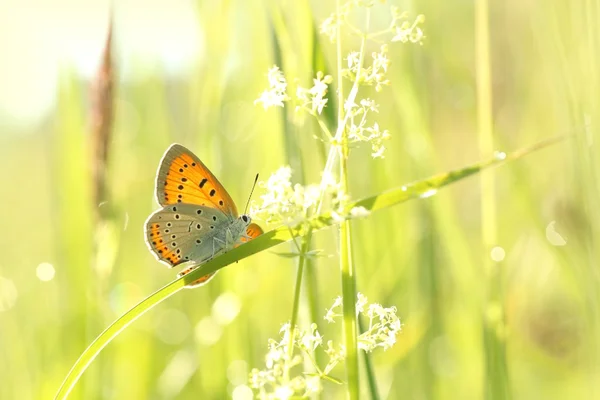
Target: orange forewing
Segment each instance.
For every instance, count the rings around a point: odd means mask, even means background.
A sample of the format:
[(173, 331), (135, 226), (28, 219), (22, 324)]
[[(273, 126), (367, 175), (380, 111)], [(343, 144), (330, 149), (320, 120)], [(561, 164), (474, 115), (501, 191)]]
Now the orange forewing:
[[(244, 237), (241, 239), (244, 243), (259, 236), (264, 232), (260, 226), (252, 222), (246, 229), (246, 233), (249, 238)], [(213, 277), (216, 273), (212, 273), (203, 276), (195, 281), (185, 286), (191, 288), (201, 285), (205, 283)], [(178, 275), (178, 277), (184, 276), (197, 267), (193, 266), (182, 271)]]
[(184, 147), (178, 144), (173, 144), (167, 151), (161, 161), (157, 175), (156, 186), (156, 194), (158, 203), (163, 206), (172, 204), (183, 203), (196, 204), (219, 209), (225, 213), (235, 218), (238, 216), (235, 204), (228, 193), (218, 180), (196, 156)]

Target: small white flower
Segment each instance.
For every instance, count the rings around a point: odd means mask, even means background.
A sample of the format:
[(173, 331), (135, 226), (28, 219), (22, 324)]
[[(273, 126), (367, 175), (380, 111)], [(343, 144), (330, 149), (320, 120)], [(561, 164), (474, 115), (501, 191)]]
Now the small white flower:
[(379, 112), (378, 107), (379, 107), (377, 103), (373, 100), (369, 98), (364, 99), (360, 100), (360, 105), (366, 110), (377, 113)]
[(322, 391), (321, 378), (318, 376), (307, 376), (305, 380), (306, 388), (306, 395), (314, 394), (318, 394)]
[(368, 211), (365, 207), (361, 206), (357, 206), (359, 207), (353, 207), (350, 212), (350, 214), (352, 218), (356, 218), (365, 217), (370, 215), (370, 211)]
[(322, 344), (322, 338), (323, 338), (317, 330), (317, 325), (313, 323), (311, 326), (311, 332), (307, 332), (303, 334), (300, 341), (301, 341), (303, 347), (311, 351), (315, 351), (316, 348)]
[(356, 73), (357, 71), (357, 67), (359, 63), (360, 59), (360, 53), (355, 51), (353, 51), (348, 54), (346, 61), (347, 59), (347, 64), (348, 68), (351, 72)]
[(254, 104), (262, 104), (265, 110), (273, 106), (283, 107), (285, 101), (289, 100), (289, 97), (286, 92), (287, 88), (287, 83), (285, 77), (278, 66), (273, 66), (268, 72), (269, 89), (264, 91), (257, 100), (255, 100)]
[(389, 68), (390, 61), (387, 57), (386, 53), (383, 51), (379, 53), (374, 52), (372, 55), (373, 59), (373, 65), (375, 70), (383, 69), (384, 72), (387, 72), (388, 66)]
[(368, 300), (366, 296), (359, 292), (357, 295), (356, 309), (357, 313), (361, 313), (364, 311), (364, 307), (368, 302)]
[(341, 306), (343, 300), (341, 296), (338, 296), (335, 300), (332, 306), (328, 309), (324, 318), (326, 320), (331, 323), (335, 322), (335, 317), (340, 316), (342, 315), (340, 314), (336, 314), (335, 309)]
[[(404, 43), (410, 42), (413, 43), (419, 43), (425, 38), (424, 33), (418, 25), (424, 21), (424, 15), (419, 15), (412, 24), (408, 21), (404, 21), (399, 25), (395, 26), (395, 34), (391, 41), (394, 42), (398, 41)], [(407, 15), (402, 15), (405, 17)]]
[(296, 97), (300, 101), (301, 105), (297, 107), (297, 110), (303, 109), (314, 115), (317, 114), (321, 114), (328, 101), (326, 97), (328, 89), (328, 85), (332, 82), (332, 77), (329, 75), (325, 75), (319, 71), (316, 78), (313, 79), (313, 86), (309, 89), (298, 86), (296, 93)]
[(342, 23), (338, 15), (334, 13), (323, 21), (320, 26), (320, 32), (329, 38), (331, 42), (334, 42), (337, 34), (338, 25)]
[(286, 100), (285, 96), (276, 93), (276, 92), (265, 90), (260, 96), (259, 98), (255, 100), (254, 104), (262, 104), (263, 108), (266, 110), (271, 107), (277, 106), (282, 107), (284, 106), (283, 100), (284, 101)]
[(279, 400), (286, 400), (293, 396), (294, 395), (294, 391), (291, 387), (285, 386), (278, 386), (275, 391), (275, 398)]

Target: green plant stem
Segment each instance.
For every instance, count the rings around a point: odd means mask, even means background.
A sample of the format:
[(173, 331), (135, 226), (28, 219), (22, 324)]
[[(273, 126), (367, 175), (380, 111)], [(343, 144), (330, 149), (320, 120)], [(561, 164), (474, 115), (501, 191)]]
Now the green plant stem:
[[(356, 308), (356, 278), (352, 255), (352, 239), (350, 221), (346, 220), (340, 224), (340, 265), (343, 305), (343, 326), (346, 351), (346, 370), (348, 386), (348, 397), (353, 400), (359, 398), (360, 388), (360, 379), (358, 361), (358, 326)], [(340, 175), (341, 190), (344, 194), (349, 192), (347, 163), (349, 153), (347, 131), (346, 127), (349, 114), (344, 114), (344, 97), (338, 97), (339, 105), (338, 126), (336, 137), (339, 145)], [(366, 32), (362, 37), (357, 73), (348, 98), (348, 104), (352, 104), (357, 96), (364, 58), (367, 36)], [(342, 77), (341, 64), (342, 60), (341, 47), (341, 26), (338, 24), (337, 35), (337, 48), (338, 78)], [(368, 32), (370, 17), (370, 9), (367, 9), (366, 22)], [(339, 0), (337, 4), (339, 13)], [(340, 81), (340, 87), (344, 83)]]
[[(359, 378), (357, 336), (356, 287), (355, 270), (352, 257), (352, 246), (350, 221), (346, 220), (340, 224), (340, 265), (343, 301), (343, 326), (346, 350), (346, 367), (348, 387), (348, 392), (350, 399), (359, 399)], [(342, 189), (344, 193), (348, 192), (348, 182), (347, 163), (348, 153), (347, 138), (344, 137), (341, 149), (340, 162), (340, 170)]]
[[(294, 294), (292, 313), (290, 324), (289, 341), (287, 350), (288, 360), (292, 361), (294, 346), (294, 341), (298, 316), (303, 274), (306, 259), (306, 255), (309, 250), (310, 241), (309, 237), (312, 237), (312, 229), (309, 229), (307, 235), (302, 238), (302, 244), (300, 253), (298, 257), (297, 273)], [(286, 368), (284, 372), (286, 381), (289, 381), (289, 363), (285, 363)]]
[[(372, 353), (364, 352), (362, 353), (365, 366), (365, 370), (367, 378), (367, 381), (371, 398), (371, 400), (379, 400), (380, 398), (375, 377), (374, 369), (372, 363), (370, 355)], [(359, 315), (358, 321), (360, 334), (364, 333), (366, 330), (364, 326), (364, 320)]]

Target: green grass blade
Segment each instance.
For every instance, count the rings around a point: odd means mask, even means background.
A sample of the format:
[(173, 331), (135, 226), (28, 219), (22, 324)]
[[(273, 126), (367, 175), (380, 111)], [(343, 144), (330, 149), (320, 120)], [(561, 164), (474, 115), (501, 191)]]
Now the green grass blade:
[[(56, 394), (55, 399), (65, 399), (86, 369), (105, 346), (123, 330), (143, 314), (187, 285), (207, 274), (212, 273), (228, 265), (292, 239), (293, 236), (304, 236), (310, 229), (317, 230), (338, 224), (341, 221), (330, 213), (325, 213), (311, 219), (305, 223), (292, 228), (282, 226), (265, 233), (257, 238), (216, 258), (160, 289), (136, 305), (117, 320), (98, 336), (82, 354), (70, 371)], [(417, 198), (428, 197), (435, 193), (438, 189), (476, 174), (484, 169), (499, 165), (508, 161), (518, 159), (534, 151), (541, 149), (565, 139), (566, 135), (541, 142), (531, 147), (522, 149), (507, 155), (503, 153), (493, 158), (456, 170), (436, 175), (427, 179), (408, 184), (349, 204), (346, 208), (347, 213), (355, 207), (362, 207), (371, 212), (402, 203)]]
[(128, 326), (146, 312), (181, 289), (185, 286), (184, 282), (180, 279), (170, 283), (149, 296), (140, 302), (118, 319), (100, 334), (80, 356), (63, 382), (54, 399), (65, 399), (85, 370), (107, 344)]

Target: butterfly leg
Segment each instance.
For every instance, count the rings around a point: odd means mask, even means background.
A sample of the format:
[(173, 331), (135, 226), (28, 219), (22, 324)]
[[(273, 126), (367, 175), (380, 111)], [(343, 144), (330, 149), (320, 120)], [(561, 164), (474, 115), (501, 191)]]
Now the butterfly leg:
[(213, 247), (212, 254), (211, 258), (212, 258), (221, 252), (225, 249), (226, 249), (227, 242), (223, 240), (218, 238), (213, 238)]

